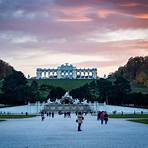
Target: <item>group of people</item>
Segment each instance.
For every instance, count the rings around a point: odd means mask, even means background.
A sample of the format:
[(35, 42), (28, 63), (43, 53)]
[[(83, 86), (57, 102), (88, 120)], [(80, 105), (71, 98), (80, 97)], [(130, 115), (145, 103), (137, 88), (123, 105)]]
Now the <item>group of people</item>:
[(105, 124), (107, 124), (108, 120), (108, 116), (107, 112), (103, 111), (99, 111), (97, 115), (97, 120), (100, 120), (101, 122), (102, 125), (105, 121)]
[[(101, 122), (102, 125), (105, 121), (105, 124), (107, 124), (108, 120), (108, 116), (107, 112), (103, 111), (99, 111), (97, 115), (97, 120), (100, 120)], [(81, 126), (83, 122), (84, 118), (82, 113), (80, 111), (77, 116), (76, 122), (78, 123), (78, 131), (81, 131)]]
[[(102, 125), (105, 121), (105, 124), (107, 124), (108, 120), (108, 116), (107, 112), (103, 111), (99, 111), (97, 114), (97, 120), (100, 120), (101, 122)], [(76, 121), (78, 125), (78, 126), (77, 130), (80, 131), (81, 131), (81, 126), (83, 122), (84, 119), (83, 114), (84, 113), (78, 112), (76, 113), (77, 117)], [(45, 118), (45, 114), (50, 117), (54, 118), (54, 112), (41, 112), (41, 119), (43, 122)], [(64, 113), (64, 118), (68, 117), (69, 119), (71, 117), (71, 113), (69, 112), (64, 112), (63, 115)], [(87, 115), (86, 113), (85, 115)]]
[(65, 117), (70, 118), (71, 117), (71, 113), (69, 112), (64, 112), (64, 118), (67, 118)]
[(41, 120), (44, 121), (45, 117), (45, 113), (47, 117), (51, 117), (54, 118), (54, 112), (43, 112), (42, 110), (41, 115)]

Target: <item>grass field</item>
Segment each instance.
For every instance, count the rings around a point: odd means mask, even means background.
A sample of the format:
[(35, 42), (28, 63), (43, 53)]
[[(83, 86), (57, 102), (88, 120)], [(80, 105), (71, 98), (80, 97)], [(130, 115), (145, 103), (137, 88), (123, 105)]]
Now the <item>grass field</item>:
[(133, 120), (127, 120), (130, 121), (138, 123), (141, 123), (148, 124), (148, 119), (137, 119)]
[(26, 115), (28, 116), (24, 115), (0, 115), (0, 119), (16, 119), (29, 118), (35, 117), (35, 115)]
[[(72, 80), (66, 79), (39, 79), (41, 80), (36, 80), (39, 84), (40, 85), (44, 84), (58, 87), (61, 87), (68, 91), (72, 90), (73, 89), (78, 88), (88, 83), (92, 82), (92, 80), (88, 79), (70, 79)], [(27, 81), (29, 81), (30, 84), (33, 80), (31, 79)]]
[[(77, 88), (91, 82), (92, 81), (94, 80), (86, 79), (71, 79), (73, 80), (65, 79), (39, 79), (41, 80), (36, 80), (39, 84), (40, 85), (45, 84), (54, 86), (58, 86), (63, 88), (67, 90), (68, 91), (72, 90), (73, 89)], [(133, 84), (131, 85), (132, 91), (133, 92), (140, 92), (146, 94), (148, 93), (148, 87), (143, 86), (141, 85)], [(0, 94), (1, 92), (2, 80), (0, 80)], [(33, 79), (29, 79), (31, 80), (28, 80), (29, 84), (33, 81)]]
[(110, 118), (148, 118), (148, 114), (126, 114), (122, 115), (120, 114), (117, 114), (113, 115), (109, 115)]

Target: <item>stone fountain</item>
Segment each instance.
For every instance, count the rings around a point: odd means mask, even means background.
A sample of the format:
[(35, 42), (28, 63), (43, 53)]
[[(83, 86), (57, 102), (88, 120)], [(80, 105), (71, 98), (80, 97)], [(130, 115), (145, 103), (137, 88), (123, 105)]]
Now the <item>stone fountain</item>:
[(52, 102), (51, 102), (49, 98), (47, 102), (44, 106), (44, 110), (43, 108), (44, 111), (55, 112), (60, 112), (58, 111), (63, 112), (90, 112), (91, 110), (89, 105), (86, 100), (82, 100), (84, 101), (80, 103), (79, 99), (73, 99), (72, 96), (69, 95), (69, 92), (66, 92), (64, 96), (63, 95), (61, 99), (56, 99), (56, 101)]

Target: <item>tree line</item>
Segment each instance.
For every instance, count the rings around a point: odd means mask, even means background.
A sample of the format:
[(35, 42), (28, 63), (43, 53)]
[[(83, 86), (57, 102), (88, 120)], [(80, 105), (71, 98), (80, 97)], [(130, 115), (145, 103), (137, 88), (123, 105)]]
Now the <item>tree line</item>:
[(119, 69), (114, 73), (109, 76), (113, 77), (121, 76), (131, 81), (132, 82), (139, 84), (141, 84), (145, 86), (148, 86), (148, 56), (144, 56), (146, 57), (136, 57), (132, 58), (132, 57), (130, 58), (125, 66), (119, 67)]
[[(92, 102), (96, 101), (101, 102), (106, 102), (107, 104), (116, 105), (127, 105), (132, 104), (136, 106), (143, 106), (147, 107), (148, 105), (148, 94), (136, 93), (132, 92), (131, 89), (130, 81), (120, 76), (118, 76), (113, 79), (115, 80), (109, 79), (105, 79), (101, 78), (93, 81), (90, 83), (75, 89), (71, 90), (70, 93), (74, 99), (79, 98), (82, 102), (84, 98)], [(26, 104), (29, 102), (43, 101), (47, 101), (48, 98), (51, 98), (51, 101), (54, 101), (56, 99), (60, 99), (65, 93), (67, 91), (60, 87), (57, 87), (43, 84), (39, 84), (37, 80), (33, 80), (29, 83), (22, 72), (14, 71), (9, 76), (5, 77), (3, 81), (2, 82), (0, 97), (0, 103), (7, 104), (17, 105), (22, 104)]]
[(85, 97), (88, 101), (95, 102), (93, 101), (103, 102), (101, 103), (105, 102), (110, 105), (130, 105), (138, 107), (148, 107), (148, 94), (144, 94), (140, 93), (132, 92), (131, 87), (130, 81), (120, 76), (119, 77), (115, 77), (115, 79), (114, 80), (110, 79), (105, 79), (101, 78), (93, 81), (89, 84), (85, 85), (82, 87), (75, 89), (74, 89), (69, 93), (75, 98), (80, 98), (82, 101)]
[(26, 104), (29, 102), (34, 103), (37, 101), (44, 102), (42, 101), (47, 101), (48, 97), (52, 98), (52, 102), (53, 101), (57, 98), (61, 98), (65, 93), (67, 91), (63, 89), (63, 88), (46, 85), (39, 85), (37, 81), (38, 80), (33, 80), (30, 84), (28, 81), (25, 77), (23, 73), (19, 71), (13, 71), (12, 74), (11, 74), (3, 79), (1, 89), (2, 92), (0, 94), (0, 103), (5, 104), (17, 105)]

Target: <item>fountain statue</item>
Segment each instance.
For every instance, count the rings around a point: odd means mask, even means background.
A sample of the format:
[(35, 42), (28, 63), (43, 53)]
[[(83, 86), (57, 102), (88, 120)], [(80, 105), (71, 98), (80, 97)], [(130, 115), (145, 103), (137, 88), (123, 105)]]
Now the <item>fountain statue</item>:
[(55, 103), (60, 104), (60, 100), (58, 98), (57, 100), (56, 98)]
[(83, 104), (88, 104), (86, 99), (83, 99), (82, 105)]
[(48, 104), (52, 103), (50, 99), (50, 97), (47, 101), (47, 105)]
[(73, 96), (70, 96), (69, 92), (66, 92), (62, 98), (60, 99), (56, 99), (55, 102), (51, 102), (50, 99), (50, 97), (47, 102), (44, 106), (43, 112), (44, 111), (49, 111), (60, 112), (58, 111), (62, 112), (66, 112), (64, 111), (69, 112), (67, 111), (72, 112), (80, 112), (78, 111), (85, 112), (90, 112), (91, 110), (90, 106), (88, 105), (87, 100), (84, 99), (84, 100), (81, 104), (78, 98), (74, 100), (72, 97)]
[(74, 104), (79, 104), (80, 103), (79, 99), (75, 99)]

